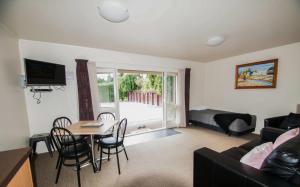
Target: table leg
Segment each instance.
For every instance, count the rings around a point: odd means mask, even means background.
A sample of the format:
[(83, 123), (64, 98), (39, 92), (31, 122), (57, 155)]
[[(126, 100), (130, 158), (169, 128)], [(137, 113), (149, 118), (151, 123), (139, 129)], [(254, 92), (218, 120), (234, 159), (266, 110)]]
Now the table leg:
[(94, 142), (93, 135), (90, 135), (91, 146), (92, 152), (92, 157), (93, 163), (95, 163), (95, 159), (94, 146)]
[(91, 146), (92, 154), (93, 168), (94, 166), (94, 172), (97, 172), (98, 170), (98, 168), (97, 163), (95, 158), (94, 143), (94, 136), (92, 135), (90, 135)]

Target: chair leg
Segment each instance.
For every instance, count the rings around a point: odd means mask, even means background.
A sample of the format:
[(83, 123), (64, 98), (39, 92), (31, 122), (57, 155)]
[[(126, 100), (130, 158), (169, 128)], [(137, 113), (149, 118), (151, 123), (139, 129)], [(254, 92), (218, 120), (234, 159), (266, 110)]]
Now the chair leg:
[(48, 136), (46, 139), (45, 137), (45, 142), (48, 152), (49, 153), (52, 158), (53, 156), (52, 150), (50, 142), (51, 141)]
[(118, 148), (116, 146), (116, 154), (117, 158), (118, 170), (119, 176), (121, 174), (120, 169), (119, 157)]
[(55, 151), (55, 146), (51, 138), (50, 139), (50, 144), (52, 148), (53, 151)]
[(60, 155), (58, 155), (58, 157), (56, 165), (56, 169), (57, 169), (60, 163), (61, 157), (60, 159)]
[(129, 160), (128, 157), (126, 150), (124, 145), (122, 145), (124, 150), (125, 155), (127, 160)]
[(80, 172), (80, 165), (78, 162), (77, 167), (77, 177), (78, 183), (78, 187), (81, 187)]
[(33, 154), (34, 156), (36, 153), (36, 148), (37, 142), (33, 142), (32, 146)]
[(60, 158), (59, 166), (58, 169), (55, 183), (56, 185), (58, 182), (59, 177), (62, 166), (63, 162), (63, 158)]
[(110, 161), (110, 148), (108, 148), (108, 161)]

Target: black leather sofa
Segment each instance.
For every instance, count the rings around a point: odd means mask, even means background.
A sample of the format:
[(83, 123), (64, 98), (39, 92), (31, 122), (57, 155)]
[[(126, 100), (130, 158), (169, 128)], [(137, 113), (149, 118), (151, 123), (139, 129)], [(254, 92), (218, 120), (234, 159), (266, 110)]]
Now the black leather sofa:
[(276, 117), (268, 118), (264, 120), (264, 127), (269, 127), (280, 128), (280, 126), (284, 120), (289, 116), (287, 115), (283, 116), (280, 116)]
[(264, 122), (264, 126), (267, 127), (279, 128), (287, 130), (290, 129), (298, 127), (300, 127), (300, 114), (290, 113), (289, 115), (274, 117), (265, 119)]
[(278, 136), (287, 131), (282, 129), (274, 128), (267, 127), (262, 129), (260, 138), (257, 139), (245, 144), (238, 147), (231, 148), (227, 150), (220, 153), (207, 148), (203, 148), (199, 149), (194, 152), (194, 175), (193, 181), (194, 187), (295, 187), (296, 185), (276, 176), (251, 167), (244, 164), (240, 162), (241, 158), (254, 147), (261, 144), (265, 142), (275, 141)]

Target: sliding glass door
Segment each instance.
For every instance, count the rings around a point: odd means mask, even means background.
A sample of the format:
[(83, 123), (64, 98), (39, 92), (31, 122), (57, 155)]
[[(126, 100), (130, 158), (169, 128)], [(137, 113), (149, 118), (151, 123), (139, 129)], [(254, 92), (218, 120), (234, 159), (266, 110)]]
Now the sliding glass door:
[(177, 109), (176, 96), (177, 98), (177, 74), (175, 73), (162, 72), (140, 71), (127, 70), (105, 69), (100, 68), (97, 72), (97, 80), (99, 96), (99, 102), (100, 112), (113, 112), (118, 119), (128, 118), (128, 122), (127, 133), (137, 133), (150, 131), (155, 129), (164, 128), (176, 127)]
[(116, 74), (115, 70), (111, 69), (98, 69), (97, 72), (97, 79), (99, 98), (99, 102), (100, 112), (111, 112), (115, 114), (117, 118), (119, 117), (119, 113), (117, 87)]
[(156, 72), (141, 71), (123, 70), (118, 70), (118, 77), (119, 99), (119, 104), (120, 118), (127, 118), (128, 122), (128, 133), (134, 134), (143, 132), (147, 132), (155, 129), (162, 128), (163, 120), (162, 86), (162, 73)]
[(168, 128), (172, 127), (176, 127), (176, 121), (177, 105), (176, 101), (177, 93), (177, 74), (173, 73), (165, 73), (164, 80), (164, 89), (165, 93), (164, 95), (165, 105), (164, 110), (165, 122), (165, 126)]

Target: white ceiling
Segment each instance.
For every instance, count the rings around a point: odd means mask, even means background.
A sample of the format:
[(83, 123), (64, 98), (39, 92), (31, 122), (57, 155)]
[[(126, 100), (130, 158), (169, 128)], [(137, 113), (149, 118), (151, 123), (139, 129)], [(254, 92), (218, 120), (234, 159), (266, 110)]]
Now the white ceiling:
[[(20, 38), (26, 39), (61, 43), (98, 48), (175, 58), (193, 60), (201, 62), (205, 62), (236, 55), (300, 41), (300, 0), (123, 0), (128, 7), (130, 14), (130, 19), (123, 23), (110, 23), (97, 15), (97, 6), (102, 0), (1, 0), (6, 2), (1, 5), (1, 18), (6, 25), (17, 33)], [(222, 35), (226, 37), (225, 43), (218, 47), (209, 47), (205, 45), (208, 38), (215, 35)]]

